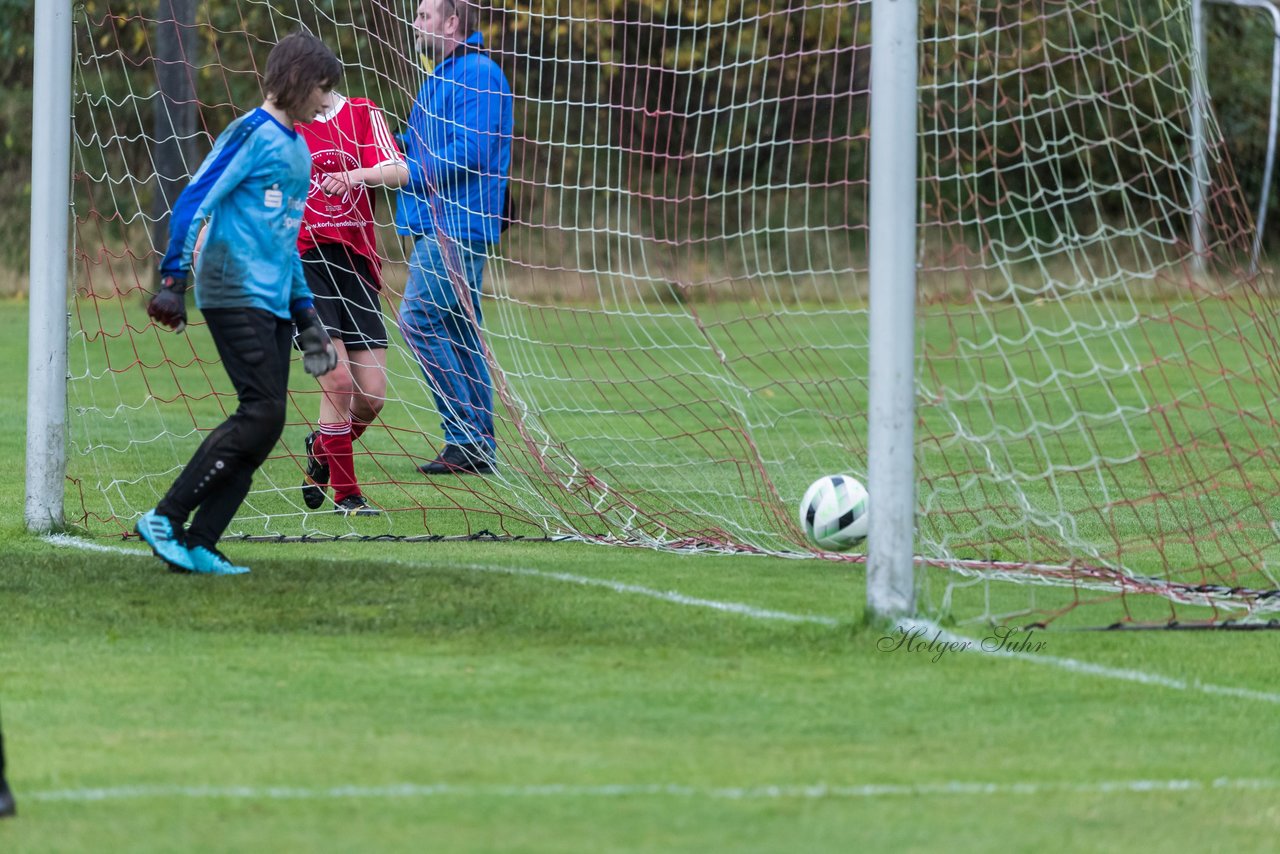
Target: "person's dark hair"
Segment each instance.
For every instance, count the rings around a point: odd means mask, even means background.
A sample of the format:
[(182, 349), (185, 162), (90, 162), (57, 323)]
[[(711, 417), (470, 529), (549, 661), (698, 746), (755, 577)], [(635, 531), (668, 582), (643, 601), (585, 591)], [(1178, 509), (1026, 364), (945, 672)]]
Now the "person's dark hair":
[(327, 90), (333, 88), (342, 77), (343, 67), (331, 50), (317, 37), (304, 31), (296, 31), (282, 38), (269, 53), (263, 90), (278, 108), (291, 113), (318, 86)]
[(456, 16), (459, 22), (458, 37), (464, 42), (476, 28), (477, 21), (476, 6), (468, 0), (441, 0), (442, 11)]

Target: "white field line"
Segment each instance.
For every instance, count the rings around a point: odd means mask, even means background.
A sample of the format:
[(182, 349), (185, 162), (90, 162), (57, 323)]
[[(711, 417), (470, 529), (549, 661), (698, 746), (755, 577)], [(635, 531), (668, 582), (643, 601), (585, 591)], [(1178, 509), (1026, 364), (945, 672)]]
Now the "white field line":
[[(1073, 673), (1218, 696), (1224, 696), (1280, 705), (1280, 694), (1175, 678), (1133, 669), (1115, 668), (1073, 659), (1005, 649), (989, 649), (983, 642), (949, 632), (930, 622), (915, 620), (903, 620), (898, 631), (921, 631), (921, 642), (951, 644), (950, 651), (969, 652), (992, 657), (1012, 659), (1065, 670)], [(637, 595), (686, 606), (705, 608), (761, 620), (816, 624), (833, 627), (841, 623), (836, 617), (792, 613), (758, 608), (744, 604), (692, 597), (673, 591), (666, 591), (610, 580), (526, 568), (471, 564), (436, 564), (408, 561), (381, 556), (379, 562), (418, 568), (439, 568), (537, 578), (578, 585), (608, 589), (618, 593)], [(43, 539), (55, 546), (139, 556), (150, 556), (150, 552), (139, 549), (98, 544), (67, 535), (50, 535)]]
[[(438, 564), (407, 561), (379, 556), (378, 562), (418, 568), (440, 568), (538, 578), (583, 586), (600, 587), (616, 592), (644, 596), (686, 606), (705, 608), (749, 617), (755, 619), (836, 626), (841, 621), (832, 617), (798, 614), (757, 608), (749, 605), (690, 597), (675, 591), (664, 591), (616, 581), (527, 568), (472, 564)], [(66, 535), (50, 535), (43, 539), (56, 546), (79, 548), (95, 551), (138, 556), (152, 556), (149, 550), (97, 544)], [(321, 556), (321, 560), (331, 560)]]
[(1080, 674), (1133, 682), (1184, 691), (1193, 691), (1213, 695), (1227, 696), (1276, 704), (1280, 704), (1280, 693), (1267, 692), (1168, 677), (1139, 670), (1115, 668), (1067, 658), (1003, 649), (984, 647), (984, 642), (949, 632), (930, 622), (917, 620), (904, 620), (899, 623), (900, 631), (920, 630), (924, 632), (923, 642), (934, 640), (942, 644), (952, 644), (954, 651), (973, 652), (993, 657), (1014, 659), (1057, 668)]
[(814, 785), (772, 785), (745, 787), (713, 787), (664, 784), (575, 785), (569, 784), (515, 785), (499, 784), (396, 784), (380, 786), (343, 786), (308, 788), (284, 786), (195, 786), (147, 785), (20, 792), (19, 800), (42, 802), (92, 802), (159, 799), (298, 800), (395, 799), (450, 797), (471, 798), (675, 797), (739, 801), (784, 800), (863, 799), (929, 796), (1004, 796), (1058, 794), (1110, 795), (1231, 790), (1258, 791), (1280, 789), (1280, 780), (1219, 778), (1210, 780), (1183, 779), (1102, 781), (1079, 783), (1039, 781), (992, 783), (959, 781), (915, 784)]

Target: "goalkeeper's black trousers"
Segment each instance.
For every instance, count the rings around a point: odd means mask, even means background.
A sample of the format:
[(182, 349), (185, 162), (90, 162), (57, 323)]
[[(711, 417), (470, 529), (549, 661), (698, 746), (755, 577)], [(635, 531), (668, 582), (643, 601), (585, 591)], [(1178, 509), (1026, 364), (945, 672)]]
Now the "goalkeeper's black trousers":
[(213, 549), (249, 491), (253, 473), (262, 465), (276, 444), (282, 432), (286, 416), (287, 388), (293, 324), (264, 310), (245, 308), (207, 309), (203, 313), (223, 365), (239, 398), (236, 411), (208, 435), (157, 507), (157, 512), (170, 518), (178, 530), (194, 511), (196, 515), (185, 536), (188, 547), (200, 545)]
[(13, 796), (5, 776), (5, 761), (3, 737), (4, 733), (0, 732), (0, 818), (10, 817), (16, 814), (16, 807)]

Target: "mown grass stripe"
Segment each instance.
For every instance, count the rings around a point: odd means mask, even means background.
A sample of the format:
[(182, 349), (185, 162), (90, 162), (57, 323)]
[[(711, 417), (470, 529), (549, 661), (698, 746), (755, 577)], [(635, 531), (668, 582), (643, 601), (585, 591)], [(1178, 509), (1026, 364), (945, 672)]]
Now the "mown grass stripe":
[(615, 784), (593, 785), (557, 784), (494, 784), (408, 783), (377, 786), (338, 785), (333, 787), (144, 785), (23, 792), (20, 797), (27, 802), (94, 802), (175, 798), (196, 799), (301, 800), (384, 799), (448, 797), (481, 798), (606, 797), (675, 797), (732, 800), (809, 800), (929, 796), (1000, 796), (1074, 793), (1079, 794), (1156, 793), (1223, 790), (1267, 790), (1280, 788), (1280, 781), (1272, 779), (1218, 778), (1209, 780), (1186, 779), (1093, 781), (1087, 782), (1036, 781), (1002, 782), (951, 781), (931, 783), (839, 785), (826, 784), (729, 787), (692, 786), (681, 784)]

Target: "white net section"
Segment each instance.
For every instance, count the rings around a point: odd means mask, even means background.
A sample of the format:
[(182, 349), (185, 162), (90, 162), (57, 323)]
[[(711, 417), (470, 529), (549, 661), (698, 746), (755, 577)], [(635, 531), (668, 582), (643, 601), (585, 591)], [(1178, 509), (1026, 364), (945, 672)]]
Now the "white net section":
[[(390, 229), (392, 198), (376, 207), (387, 280), (382, 302), (391, 332), (387, 407), (356, 444), (356, 474), (383, 516), (350, 520), (302, 504), (303, 438), (316, 424), (320, 390), (295, 364), (289, 425), (230, 532), (248, 536), (574, 536), (623, 542), (808, 554), (794, 516), (805, 487), (823, 473), (866, 474), (866, 294), (870, 3), (552, 2), (481, 4), (480, 27), (516, 96), (512, 175), (514, 226), (493, 249), (485, 273), (484, 331), (497, 394), (497, 475), (425, 479), (415, 469), (442, 445), (440, 420), (420, 369), (394, 328), (406, 277), (407, 244)], [(1122, 620), (1166, 616), (1216, 620), (1271, 611), (1275, 554), (1277, 332), (1270, 280), (1247, 275), (1252, 226), (1214, 125), (1207, 126), (1206, 256), (1193, 255), (1190, 12), (1185, 4), (1072, 2), (1030, 4), (949, 3), (921, 9), (921, 210), (918, 404), (919, 554), (926, 608), (989, 615), (1028, 611), (1053, 617), (1087, 601), (1119, 603)], [(69, 514), (93, 533), (122, 533), (160, 498), (199, 441), (236, 403), (203, 328), (178, 338), (149, 324), (144, 311), (171, 201), (228, 121), (260, 103), (259, 72), (274, 40), (301, 25), (323, 38), (345, 64), (344, 94), (372, 98), (400, 128), (422, 78), (405, 3), (165, 3), (140, 15), (135, 4), (85, 2), (78, 27), (75, 204), (77, 246), (70, 393), (74, 413)], [(992, 577), (1050, 582), (1050, 587), (990, 589)]]

